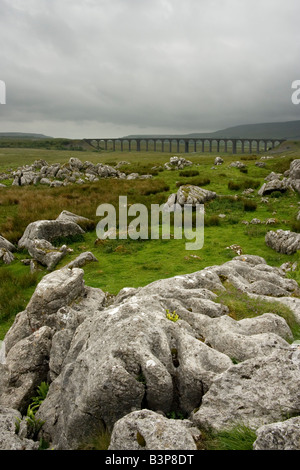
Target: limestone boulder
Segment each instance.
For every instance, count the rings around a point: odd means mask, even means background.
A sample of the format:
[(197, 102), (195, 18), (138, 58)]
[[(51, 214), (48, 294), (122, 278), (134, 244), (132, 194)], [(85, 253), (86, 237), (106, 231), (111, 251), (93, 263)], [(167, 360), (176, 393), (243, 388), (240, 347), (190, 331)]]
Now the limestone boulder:
[(287, 181), (286, 179), (282, 180), (277, 179), (273, 179), (268, 182), (263, 184), (261, 188), (259, 189), (258, 194), (260, 196), (266, 196), (276, 191), (282, 192), (286, 192), (289, 186)]
[(130, 413), (116, 422), (114, 426), (108, 451), (119, 450), (130, 451), (149, 450), (170, 450), (197, 450), (197, 443), (201, 438), (201, 434), (199, 430), (193, 426), (193, 423), (188, 420), (183, 420), (169, 419), (148, 409), (144, 409)]
[(213, 199), (217, 196), (215, 192), (207, 190), (197, 186), (190, 185), (186, 185), (180, 187), (177, 192), (177, 198), (176, 202), (182, 206), (185, 204), (189, 204), (193, 206), (197, 204), (202, 204), (209, 201)]
[(74, 222), (57, 220), (41, 220), (30, 223), (25, 230), (25, 231), (18, 243), (18, 248), (28, 248), (34, 240), (39, 239), (45, 240), (51, 242), (56, 239), (62, 237), (66, 237), (78, 235), (82, 235), (84, 231), (79, 225)]

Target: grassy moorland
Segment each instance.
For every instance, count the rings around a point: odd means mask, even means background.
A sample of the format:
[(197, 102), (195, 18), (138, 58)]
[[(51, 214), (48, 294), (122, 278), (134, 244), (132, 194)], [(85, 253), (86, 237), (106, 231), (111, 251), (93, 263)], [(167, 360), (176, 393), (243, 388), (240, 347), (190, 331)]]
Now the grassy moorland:
[[(222, 154), (224, 164), (212, 168), (216, 154), (202, 153), (180, 154), (193, 162), (193, 166), (187, 168), (183, 171), (168, 171), (155, 168), (164, 165), (174, 153), (149, 152), (73, 151), (50, 149), (12, 148), (0, 148), (0, 172), (42, 159), (50, 163), (67, 163), (70, 157), (76, 157), (83, 161), (100, 162), (112, 165), (125, 160), (131, 163), (120, 169), (127, 173), (137, 172), (141, 174), (151, 173), (153, 177), (149, 180), (132, 180), (102, 179), (98, 182), (54, 188), (38, 186), (0, 188), (0, 234), (16, 244), (28, 224), (36, 220), (56, 218), (63, 209), (91, 219), (95, 224), (84, 236), (71, 240), (65, 240), (73, 252), (66, 256), (56, 269), (60, 268), (84, 251), (92, 251), (99, 261), (84, 266), (86, 284), (114, 294), (124, 287), (140, 287), (158, 279), (197, 271), (207, 266), (224, 263), (237, 254), (228, 247), (234, 244), (239, 245), (243, 253), (263, 256), (270, 265), (279, 266), (284, 262), (298, 260), (298, 253), (290, 256), (279, 254), (265, 245), (265, 235), (268, 230), (285, 229), (299, 230), (296, 219), (299, 208), (300, 196), (294, 192), (275, 193), (264, 203), (256, 192), (264, 182), (264, 178), (272, 171), (282, 173), (289, 168), (291, 161), (300, 155), (300, 143), (289, 142), (269, 153), (274, 159), (265, 160), (266, 168), (260, 168), (254, 165), (263, 156)], [(205, 219), (204, 246), (201, 250), (189, 251), (185, 249), (186, 240), (130, 240), (113, 240), (97, 241), (95, 226), (99, 220), (96, 216), (96, 208), (103, 203), (112, 203), (117, 209), (119, 195), (127, 196), (128, 204), (143, 203), (150, 209), (151, 204), (163, 204), (171, 193), (176, 192), (180, 184), (196, 184), (224, 196), (205, 204)], [(48, 272), (43, 267), (36, 275), (30, 275), (29, 268), (19, 261), (29, 256), (26, 252), (17, 252), (13, 263), (8, 266), (0, 265), (0, 340), (12, 323), (16, 313), (24, 309), (37, 283)], [(245, 221), (250, 222), (254, 217), (264, 222), (268, 219), (275, 219), (275, 225), (241, 223)], [(245, 171), (229, 167), (230, 162), (237, 160), (243, 161), (247, 167)], [(243, 191), (248, 188), (256, 189), (252, 195), (244, 196)], [(292, 275), (299, 281), (300, 275), (298, 270)], [(3, 181), (9, 186), (10, 181)]]

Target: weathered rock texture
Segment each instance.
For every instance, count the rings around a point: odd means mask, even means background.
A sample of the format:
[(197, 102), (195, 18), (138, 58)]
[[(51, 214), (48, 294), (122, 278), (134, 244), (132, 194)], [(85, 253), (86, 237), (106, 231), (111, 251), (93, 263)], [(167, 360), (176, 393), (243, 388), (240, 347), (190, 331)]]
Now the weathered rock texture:
[(257, 434), (257, 438), (253, 445), (254, 450), (300, 450), (300, 417), (299, 416), (292, 418), (288, 419), (285, 421), (266, 425), (259, 428), (256, 433)]
[[(118, 166), (114, 167), (100, 163), (94, 164), (88, 161), (83, 162), (78, 159), (71, 157), (68, 163), (61, 164), (59, 163), (49, 164), (43, 160), (37, 160), (31, 165), (27, 165), (20, 167), (16, 170), (12, 170), (4, 174), (0, 175), (0, 179), (13, 179), (12, 186), (22, 186), (42, 184), (51, 187), (57, 187), (64, 186), (76, 183), (80, 184), (96, 182), (103, 178), (109, 178), (132, 179), (127, 177), (125, 173), (119, 171)], [(152, 175), (141, 175), (137, 174), (136, 178), (145, 177), (150, 178)], [(3, 185), (4, 189), (7, 186)]]
[[(224, 429), (242, 422), (254, 428), (284, 420), (287, 414), (300, 412), (299, 382), (300, 378), (300, 352), (291, 346), (292, 333), (285, 320), (272, 311), (258, 317), (237, 321), (228, 316), (228, 308), (218, 301), (216, 292), (224, 290), (228, 282), (252, 298), (276, 301), (289, 306), (300, 324), (300, 310), (299, 287), (296, 281), (286, 278), (283, 270), (271, 267), (259, 256), (241, 255), (222, 265), (210, 267), (194, 273), (157, 281), (142, 288), (123, 288), (112, 301), (102, 290), (85, 287), (82, 269), (66, 267), (46, 275), (38, 285), (26, 309), (17, 315), (15, 322), (5, 337), (5, 356), (0, 363), (0, 405), (24, 412), (30, 398), (42, 380), (48, 380), (50, 384), (49, 392), (36, 416), (43, 421), (42, 436), (58, 449), (76, 449), (106, 426), (112, 433), (111, 449), (137, 449), (144, 446), (148, 449), (193, 449), (197, 443), (196, 428)], [(165, 419), (168, 413), (180, 413), (187, 419), (182, 422)], [(175, 311), (180, 319), (171, 322), (167, 314)]]
[(39, 220), (28, 225), (18, 243), (18, 247), (22, 249), (27, 249), (31, 257), (37, 262), (44, 266), (46, 266), (49, 271), (53, 270), (58, 263), (65, 257), (68, 252), (67, 246), (63, 245), (59, 248), (54, 247), (51, 242), (60, 238), (81, 235), (85, 233), (79, 224), (83, 224), (87, 226), (92, 223), (89, 219), (77, 215), (67, 211), (63, 211), (57, 218), (56, 220)]
[(184, 205), (189, 205), (194, 207), (198, 204), (203, 204), (217, 197), (217, 195), (215, 192), (207, 190), (197, 186), (191, 185), (184, 185), (179, 188), (177, 192), (170, 195), (164, 207), (164, 211), (170, 212), (174, 211), (178, 209), (181, 210)]
[(279, 229), (281, 230), (267, 232), (265, 239), (266, 245), (278, 252), (289, 255), (294, 253), (300, 249), (300, 234), (298, 233), (287, 230), (283, 230)]
[(112, 435), (109, 450), (197, 450), (196, 442), (200, 440), (200, 432), (189, 420), (181, 420), (169, 419), (149, 410), (142, 410), (133, 412), (120, 419), (115, 426)]

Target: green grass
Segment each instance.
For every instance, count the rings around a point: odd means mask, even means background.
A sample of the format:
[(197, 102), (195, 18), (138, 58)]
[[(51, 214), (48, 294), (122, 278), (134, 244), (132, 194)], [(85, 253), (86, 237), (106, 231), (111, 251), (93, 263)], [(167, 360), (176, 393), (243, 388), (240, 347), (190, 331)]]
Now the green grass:
[[(155, 280), (198, 271), (208, 266), (222, 264), (237, 255), (227, 248), (234, 243), (242, 247), (243, 253), (261, 256), (271, 265), (278, 266), (285, 262), (298, 260), (298, 255), (285, 255), (278, 253), (266, 246), (264, 238), (267, 231), (275, 228), (290, 229), (297, 226), (296, 219), (300, 198), (297, 193), (288, 191), (279, 198), (270, 198), (264, 203), (257, 194), (257, 190), (263, 183), (266, 176), (272, 171), (289, 167), (290, 160), (300, 154), (299, 146), (293, 145), (289, 154), (283, 146), (286, 157), (274, 152), (274, 159), (266, 161), (266, 168), (255, 167), (256, 158), (252, 155), (221, 155), (225, 163), (212, 169), (216, 154), (204, 153), (181, 154), (194, 163), (186, 171), (184, 176), (179, 176), (182, 171), (160, 171), (164, 164), (176, 153), (148, 152), (113, 152), (77, 151), (19, 148), (0, 148), (0, 172), (8, 168), (16, 168), (21, 165), (29, 164), (38, 159), (45, 159), (49, 164), (57, 162), (64, 163), (74, 156), (86, 162), (115, 164), (120, 161), (127, 161), (132, 164), (122, 167), (127, 173), (136, 172), (144, 173), (153, 172), (152, 180), (123, 180), (105, 179), (95, 183), (57, 188), (39, 186), (0, 188), (0, 234), (16, 244), (30, 222), (40, 219), (54, 219), (65, 209), (91, 219), (93, 223), (82, 238), (67, 241), (73, 252), (67, 255), (57, 267), (62, 267), (84, 251), (92, 251), (99, 261), (84, 266), (86, 284), (116, 295), (122, 287), (137, 287), (144, 286)], [(150, 208), (151, 204), (163, 204), (171, 193), (177, 192), (179, 184), (206, 185), (220, 196), (205, 205), (205, 221), (204, 246), (201, 250), (187, 251), (185, 247), (186, 240), (130, 240), (107, 240), (96, 244), (97, 236), (94, 226), (99, 220), (96, 216), (96, 208), (103, 203), (112, 203), (117, 209), (119, 195), (127, 196), (129, 205), (139, 202)], [(6, 301), (1, 304), (0, 323), (2, 337), (18, 311), (24, 309), (34, 289), (34, 283), (24, 288), (19, 287), (23, 277), (29, 274), (29, 268), (20, 264), (20, 259), (26, 257), (27, 253), (16, 253), (16, 260), (8, 267), (1, 265), (0, 270), (4, 274), (0, 289)], [(229, 166), (232, 161), (240, 160), (247, 157), (247, 175)], [(241, 221), (250, 222), (254, 217), (264, 221), (270, 218), (276, 218), (276, 225), (243, 225)], [(244, 198), (242, 191), (250, 185), (256, 189), (251, 197)], [(240, 189), (233, 190), (228, 187), (229, 180), (237, 184)], [(48, 272), (42, 268), (39, 278)], [(293, 273), (294, 278), (299, 281), (299, 273)], [(219, 214), (225, 214), (225, 218), (219, 218)]]
[(297, 340), (300, 339), (300, 325), (296, 321), (293, 312), (286, 306), (276, 301), (267, 301), (250, 297), (226, 281), (225, 280), (224, 285), (227, 290), (218, 293), (217, 301), (229, 308), (229, 315), (237, 321), (246, 318), (253, 318), (261, 315), (265, 313), (273, 313), (278, 315), (285, 319), (290, 328), (293, 335), (293, 340)]
[(245, 451), (253, 450), (253, 444), (257, 437), (255, 431), (246, 426), (242, 424), (236, 426), (231, 429), (222, 431), (215, 433), (204, 433), (205, 437), (204, 442), (204, 446), (206, 450), (214, 450)]
[(10, 327), (17, 313), (24, 310), (32, 295), (40, 277), (38, 274), (30, 274), (27, 267), (18, 264), (14, 261), (14, 266), (0, 267), (0, 339), (2, 340)]

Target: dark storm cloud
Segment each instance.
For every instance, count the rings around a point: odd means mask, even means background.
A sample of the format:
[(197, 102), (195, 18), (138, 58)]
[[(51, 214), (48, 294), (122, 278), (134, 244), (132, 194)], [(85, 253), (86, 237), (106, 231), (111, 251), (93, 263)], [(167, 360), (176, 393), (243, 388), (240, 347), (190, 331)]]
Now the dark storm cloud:
[(237, 124), (300, 119), (300, 108), (291, 103), (291, 82), (299, 78), (300, 36), (298, 22), (300, 8), (298, 0), (184, 0), (50, 0), (0, 0), (1, 79), (7, 83), (7, 104), (0, 107), (1, 130), (41, 132), (56, 136), (82, 137), (100, 136), (117, 136), (125, 133), (184, 132), (215, 130)]

